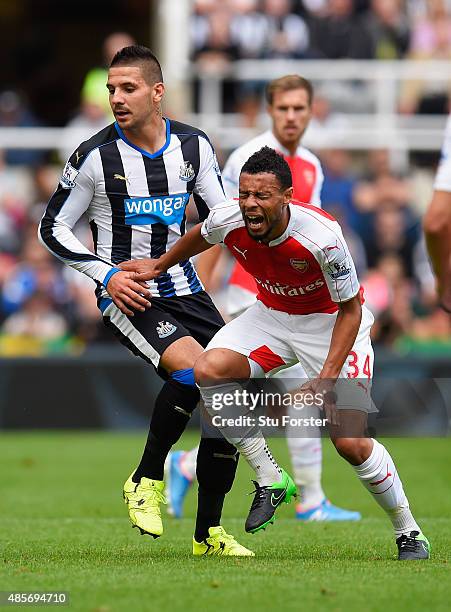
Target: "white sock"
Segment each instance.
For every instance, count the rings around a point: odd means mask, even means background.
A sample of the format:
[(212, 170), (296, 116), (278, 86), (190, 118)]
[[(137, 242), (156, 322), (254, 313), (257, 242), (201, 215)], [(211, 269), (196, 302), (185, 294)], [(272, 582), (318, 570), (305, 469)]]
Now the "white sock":
[[(286, 430), (287, 442), (290, 454), (293, 472), (295, 481), (300, 493), (302, 509), (306, 510), (318, 506), (326, 497), (321, 485), (322, 465), (322, 442), (320, 437), (319, 428), (309, 427), (308, 434), (318, 437), (300, 437), (303, 432), (299, 431), (298, 427), (287, 426)], [(298, 417), (300, 412), (291, 407), (289, 411), (290, 416), (294, 415)]]
[[(289, 406), (288, 415), (294, 419), (286, 427), (287, 442), (290, 454), (294, 478), (300, 494), (302, 510), (318, 507), (326, 497), (321, 485), (322, 465), (322, 445), (320, 431), (317, 426), (302, 427), (290, 424), (301, 416), (318, 418), (320, 416), (317, 408), (311, 407), (303, 407), (302, 412), (294, 406)], [(297, 363), (293, 366), (280, 371), (273, 376), (279, 384), (283, 385), (283, 389), (287, 393), (297, 390), (300, 384), (309, 378), (301, 364)]]
[(196, 478), (196, 472), (197, 456), (199, 447), (197, 445), (196, 447), (186, 452), (181, 456), (180, 461), (180, 468), (185, 477), (192, 481)]
[(321, 463), (319, 464), (303, 465), (301, 469), (293, 469), (295, 481), (300, 494), (300, 504), (299, 504), (303, 511), (319, 506), (323, 502), (326, 497), (321, 484)]
[[(217, 427), (227, 440), (237, 448), (255, 472), (257, 482), (262, 486), (267, 486), (280, 481), (281, 470), (268, 448), (260, 428), (256, 424), (237, 427), (225, 425)], [(237, 383), (224, 383), (226, 384), (206, 387), (199, 387), (206, 409), (210, 415), (218, 414), (226, 418), (236, 418), (240, 416), (254, 416), (250, 410), (242, 406), (228, 406), (220, 399), (222, 394), (232, 394), (237, 390), (242, 390), (242, 386)], [(223, 405), (220, 412), (213, 408), (214, 402), (216, 406)]]
[(281, 470), (269, 449), (262, 434), (256, 437), (243, 439), (239, 443), (233, 442), (237, 447), (250, 466), (255, 472), (256, 480), (260, 486), (269, 486), (276, 482), (280, 481), (281, 475)]
[(397, 538), (403, 534), (408, 534), (412, 531), (422, 532), (410, 510), (408, 501), (403, 489), (402, 483), (391, 456), (382, 444), (373, 439), (373, 449), (368, 459), (359, 466), (353, 466), (361, 482), (370, 492), (379, 505), (385, 510), (393, 525)]

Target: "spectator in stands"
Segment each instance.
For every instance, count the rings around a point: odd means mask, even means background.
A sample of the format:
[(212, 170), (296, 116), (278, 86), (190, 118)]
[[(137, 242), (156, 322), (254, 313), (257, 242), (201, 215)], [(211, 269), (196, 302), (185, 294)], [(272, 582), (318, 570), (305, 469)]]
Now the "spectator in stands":
[(371, 57), (371, 49), (369, 35), (364, 21), (360, 20), (355, 14), (353, 0), (329, 0), (326, 14), (312, 16), (309, 22), (311, 37), (311, 52), (314, 57), (334, 59), (346, 58), (363, 59)]
[(428, 0), (425, 4), (425, 12), (416, 17), (412, 25), (412, 31), (411, 42), (409, 52), (414, 57), (433, 57), (437, 49), (441, 47), (451, 48), (451, 20), (449, 3), (445, 0)]
[[(426, 15), (417, 19), (413, 27), (412, 40), (408, 58), (414, 60), (451, 60), (451, 16), (445, 0), (430, 0), (427, 4), (427, 11)], [(451, 89), (451, 79), (445, 80), (418, 79), (403, 82), (400, 99), (400, 112), (407, 114), (447, 114), (449, 110), (449, 96)]]
[(33, 181), (32, 181), (30, 169), (23, 166), (8, 166), (5, 161), (5, 155), (0, 150), (0, 252), (6, 252), (14, 255), (18, 253), (20, 246), (21, 234), (26, 220), (27, 210), (31, 202), (34, 195)]
[(278, 58), (292, 58), (290, 59), (303, 58), (309, 56), (309, 49), (310, 37), (308, 28), (304, 20), (298, 15), (292, 13), (292, 0), (263, 0), (263, 10), (266, 20), (266, 39), (262, 57), (271, 59)]
[(320, 17), (326, 16), (328, 12), (329, 0), (298, 0), (298, 11), (300, 12), (307, 13), (308, 15)]
[(43, 215), (48, 202), (55, 189), (55, 187), (61, 175), (61, 166), (49, 165), (38, 166), (35, 170), (33, 175), (34, 187), (34, 196), (30, 207), (28, 211), (28, 219), (30, 223), (38, 225)]
[(380, 60), (392, 60), (402, 58), (408, 51), (410, 39), (410, 33), (409, 24), (406, 15), (402, 9), (401, 0), (371, 0), (371, 9), (363, 21), (363, 25), (369, 37), (370, 49), (369, 58)]
[[(210, 11), (203, 16), (206, 28), (203, 37), (197, 40), (198, 46), (193, 48), (193, 59), (202, 66), (203, 71), (216, 75), (226, 72), (232, 61), (238, 59), (238, 47), (232, 36), (231, 22), (232, 14), (228, 5), (224, 4), (219, 4), (215, 9)], [(224, 78), (223, 85), (223, 107), (226, 112), (231, 112), (235, 110), (235, 82)]]
[(193, 55), (196, 55), (198, 49), (201, 49), (206, 43), (208, 37), (209, 25), (209, 15), (217, 9), (217, 0), (195, 0), (190, 22), (190, 34), (192, 51)]
[(378, 265), (364, 280), (365, 286), (365, 296), (376, 317), (372, 332), (372, 338), (375, 343), (379, 343), (391, 348), (399, 336), (409, 333), (414, 317), (412, 307), (412, 287), (405, 277), (401, 260), (394, 254), (386, 254), (380, 258)]
[[(76, 116), (68, 123), (61, 137), (61, 146), (59, 150), (59, 155), (62, 162), (68, 159), (80, 142), (88, 139), (94, 133), (105, 127), (113, 121), (110, 113), (106, 113), (101, 98), (97, 99), (93, 96), (84, 97), (88, 94), (83, 89), (80, 109)], [(102, 93), (104, 98), (108, 99), (106, 87)]]
[(57, 311), (53, 302), (48, 292), (43, 290), (36, 289), (30, 293), (24, 302), (21, 309), (8, 317), (3, 324), (1, 328), (2, 334), (8, 335), (10, 339), (14, 337), (31, 338), (41, 342), (53, 342), (64, 339), (68, 332), (68, 326), (63, 316)]
[[(34, 127), (38, 126), (38, 121), (31, 111), (17, 92), (8, 90), (0, 93), (0, 127)], [(11, 149), (4, 152), (5, 163), (11, 166), (22, 165), (36, 165), (42, 162), (45, 153), (41, 150)]]
[(407, 217), (402, 210), (389, 200), (380, 202), (374, 216), (372, 231), (365, 239), (366, 254), (369, 268), (377, 268), (382, 258), (386, 255), (396, 255), (402, 263), (404, 275), (410, 279), (414, 279), (414, 261), (415, 249), (419, 240), (419, 225), (410, 225)]
[(315, 90), (315, 94), (312, 104), (312, 116), (303, 140), (313, 148), (322, 148), (326, 145), (331, 146), (331, 139), (334, 146), (342, 142), (351, 124), (345, 114), (333, 111), (331, 105), (328, 95), (321, 90)]
[(371, 212), (375, 211), (381, 202), (389, 201), (394, 205), (400, 207), (407, 207), (411, 199), (411, 186), (409, 180), (405, 177), (392, 171), (389, 151), (384, 149), (371, 150), (368, 155), (368, 171), (363, 179), (356, 187), (354, 194), (356, 207), (362, 212)]
[(428, 354), (445, 352), (449, 355), (451, 332), (451, 320), (447, 314), (431, 304), (426, 304), (412, 282), (404, 276), (403, 265), (399, 257), (392, 254), (381, 257), (377, 268), (364, 278), (365, 297), (376, 318), (372, 333), (373, 341), (404, 353), (414, 351), (425, 350)]
[[(230, 6), (232, 11), (231, 28), (231, 38), (236, 46), (237, 58), (245, 60), (255, 60), (263, 57), (267, 38), (268, 21), (259, 9), (259, 0), (230, 0)], [(240, 81), (235, 84), (237, 104), (236, 109), (242, 116), (242, 123), (244, 127), (254, 127), (261, 108), (265, 81), (257, 78), (252, 80)]]
[(336, 207), (330, 203), (328, 209), (330, 213), (337, 220), (341, 227), (347, 244), (356, 268), (359, 279), (364, 277), (367, 271), (367, 261), (365, 249), (363, 242), (359, 235), (349, 225), (339, 206)]
[(112, 118), (106, 86), (108, 72), (107, 68), (110, 64), (112, 59), (117, 52), (124, 47), (135, 44), (135, 41), (131, 35), (125, 32), (114, 32), (105, 39), (102, 46), (103, 58), (103, 65), (99, 67), (94, 67), (87, 72), (81, 90), (81, 99), (86, 104), (92, 104), (103, 109), (103, 114)]
[(60, 159), (65, 160), (72, 154), (76, 146), (94, 132), (98, 131), (113, 121), (106, 84), (108, 74), (107, 67), (118, 50), (135, 43), (134, 39), (126, 32), (114, 32), (105, 39), (102, 46), (103, 60), (103, 66), (90, 69), (86, 75), (82, 86), (80, 98), (80, 107), (77, 113), (66, 126), (66, 130), (62, 136), (61, 146), (59, 151)]
[(231, 26), (232, 14), (227, 4), (220, 4), (214, 10), (210, 10), (203, 18), (204, 31), (203, 36), (193, 41), (198, 44), (193, 49), (195, 60), (203, 64), (203, 68), (212, 72), (213, 74), (226, 69), (231, 61), (238, 59), (238, 46), (232, 38), (232, 31)]
[(324, 175), (324, 181), (321, 194), (322, 203), (324, 209), (331, 212), (339, 210), (341, 216), (349, 227), (358, 232), (360, 231), (360, 214), (355, 205), (354, 198), (354, 192), (357, 182), (352, 170), (352, 161), (348, 152), (341, 149), (330, 149), (322, 151), (321, 155), (321, 159)]
[(267, 36), (268, 21), (263, 13), (259, 9), (259, 0), (230, 0), (230, 6), (232, 11), (231, 26), (231, 36), (237, 48), (237, 52), (239, 59), (259, 59), (264, 56)]
[(20, 310), (31, 295), (37, 290), (47, 292), (60, 307), (67, 307), (69, 298), (67, 285), (62, 276), (60, 267), (54, 263), (53, 259), (49, 254), (40, 244), (35, 235), (36, 227), (31, 225), (25, 233), (23, 246), (18, 263), (4, 282), (1, 295), (1, 309), (6, 316)]

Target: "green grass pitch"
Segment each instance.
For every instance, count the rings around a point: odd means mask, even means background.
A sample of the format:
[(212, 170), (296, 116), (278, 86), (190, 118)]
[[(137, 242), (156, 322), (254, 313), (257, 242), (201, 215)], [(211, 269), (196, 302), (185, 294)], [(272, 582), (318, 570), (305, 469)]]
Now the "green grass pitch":
[[(385, 441), (396, 461), (413, 508), (431, 542), (434, 555), (429, 562), (398, 563), (390, 524), (343, 460), (337, 457), (328, 440), (324, 442), (324, 484), (329, 497), (336, 503), (361, 511), (365, 519), (359, 524), (300, 524), (293, 519), (294, 505), (281, 508), (274, 526), (255, 536), (244, 534), (244, 522), (252, 498), (245, 494), (252, 490), (250, 469), (241, 461), (236, 484), (226, 503), (223, 524), (240, 542), (256, 551), (256, 559), (212, 558), (192, 558), (191, 545), (195, 507), (195, 491), (189, 491), (184, 520), (165, 519), (165, 535), (157, 540), (141, 536), (130, 527), (121, 495), (122, 483), (138, 460), (146, 434), (83, 433), (5, 433), (0, 435), (0, 591), (68, 591), (71, 599), (67, 609), (99, 612), (197, 610), (204, 612), (271, 610), (333, 610), (337, 611), (448, 610), (451, 592), (451, 491), (450, 482), (451, 440), (402, 439)], [(289, 466), (285, 439), (271, 440), (272, 451), (283, 465)], [(187, 433), (177, 447), (188, 448), (196, 442), (196, 435)]]

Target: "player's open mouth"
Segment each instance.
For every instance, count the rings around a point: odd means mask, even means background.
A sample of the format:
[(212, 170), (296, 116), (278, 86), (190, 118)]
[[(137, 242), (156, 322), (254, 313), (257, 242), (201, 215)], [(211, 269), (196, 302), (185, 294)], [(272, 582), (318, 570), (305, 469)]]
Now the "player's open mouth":
[(115, 116), (116, 118), (120, 118), (122, 119), (128, 116), (129, 116), (130, 113), (128, 111), (122, 110), (118, 110), (116, 111), (115, 112)]
[(250, 215), (246, 214), (245, 216), (246, 222), (249, 228), (255, 231), (261, 229), (263, 225), (265, 220), (263, 215)]

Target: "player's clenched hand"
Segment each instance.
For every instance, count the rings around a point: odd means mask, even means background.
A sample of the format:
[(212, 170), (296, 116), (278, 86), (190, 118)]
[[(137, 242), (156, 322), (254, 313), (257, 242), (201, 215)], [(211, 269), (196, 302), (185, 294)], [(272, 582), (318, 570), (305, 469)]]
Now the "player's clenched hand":
[(123, 262), (120, 264), (120, 268), (127, 271), (134, 272), (136, 280), (144, 281), (151, 280), (161, 275), (161, 271), (158, 266), (158, 259), (137, 259)]
[(307, 382), (301, 386), (300, 391), (306, 393), (311, 393), (312, 395), (321, 394), (322, 396), (322, 405), (319, 407), (323, 410), (328, 421), (332, 425), (340, 426), (339, 412), (336, 406), (336, 402), (337, 396), (334, 390), (334, 385), (333, 381), (326, 379), (316, 378)]
[(117, 272), (112, 276), (108, 282), (106, 289), (116, 306), (125, 314), (129, 316), (134, 316), (133, 310), (143, 312), (150, 307), (150, 292), (145, 284), (137, 279), (133, 272), (124, 271)]

